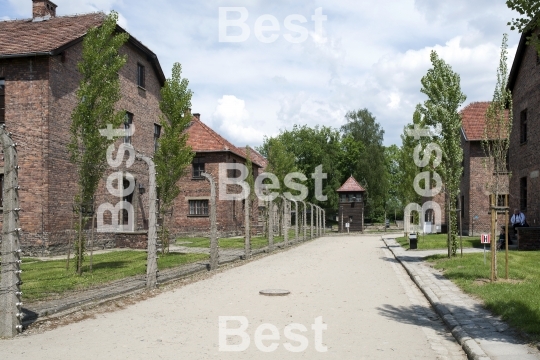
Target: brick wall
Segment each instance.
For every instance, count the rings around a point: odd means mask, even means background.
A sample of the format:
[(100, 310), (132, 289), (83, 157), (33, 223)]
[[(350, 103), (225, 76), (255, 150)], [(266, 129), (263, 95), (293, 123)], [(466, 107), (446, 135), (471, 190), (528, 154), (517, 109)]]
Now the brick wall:
[[(70, 138), (71, 113), (76, 105), (76, 91), (81, 77), (76, 67), (81, 58), (82, 43), (67, 49), (63, 62), (62, 56), (13, 59), (0, 60), (0, 76), (6, 79), (6, 125), (18, 144), (19, 164), (20, 201), (23, 211), (20, 215), (23, 248), (29, 253), (57, 253), (65, 250), (68, 242), (67, 234), (73, 227), (73, 199), (77, 191), (76, 185), (77, 175), (66, 148)], [(160, 83), (145, 55), (127, 43), (120, 52), (128, 55), (128, 62), (120, 72), (122, 98), (116, 107), (133, 113), (136, 130), (132, 142), (136, 150), (149, 155), (153, 154), (153, 143), (154, 124), (159, 122)], [(121, 167), (106, 172), (97, 191), (96, 204), (109, 203), (116, 205), (120, 199), (109, 194), (105, 186), (106, 178), (115, 171), (129, 171), (137, 180), (133, 200), (137, 222), (134, 230), (147, 228), (148, 210), (148, 192), (140, 195), (137, 188), (140, 182), (148, 190), (148, 169), (146, 163), (137, 160), (132, 167), (126, 170), (125, 161)], [(146, 67), (146, 89), (138, 88), (136, 80), (138, 62)], [(114, 239), (113, 234), (99, 234), (96, 238), (96, 246), (109, 246)], [(124, 140), (120, 139), (116, 143), (117, 147)]]
[[(207, 236), (210, 228), (210, 220), (209, 216), (189, 216), (189, 200), (210, 200), (210, 183), (205, 178), (201, 179), (196, 179), (192, 178), (191, 167), (186, 169), (186, 174), (179, 182), (181, 192), (174, 204), (173, 216), (170, 223), (171, 229), (171, 234), (177, 236)], [(227, 152), (217, 152), (213, 153), (199, 153), (195, 156), (205, 163), (205, 172), (212, 174), (216, 182), (216, 204), (217, 224), (218, 232), (220, 237), (244, 235), (244, 206), (241, 200), (219, 200), (219, 163), (232, 163), (234, 159), (238, 164), (244, 164), (245, 160), (234, 154)], [(251, 214), (251, 221), (252, 229), (258, 222), (258, 201), (255, 201), (252, 208)], [(229, 187), (227, 193), (240, 193), (239, 188)], [(254, 174), (258, 174), (258, 169), (254, 167)]]
[[(464, 174), (461, 180), (460, 189), (464, 202), (464, 210), (462, 219), (463, 223), (463, 233), (470, 236), (477, 235), (481, 233), (489, 233), (491, 226), (491, 216), (489, 213), (489, 194), (494, 184), (495, 178), (493, 174), (493, 168), (489, 166), (489, 162), (482, 148), (481, 141), (465, 141), (462, 135), (462, 146), (464, 153)], [(509, 180), (507, 176), (501, 176), (499, 180), (499, 193), (508, 193), (508, 182)], [(500, 229), (500, 225), (504, 224), (504, 215), (499, 215), (497, 228)]]
[(517, 228), (518, 234), (518, 246), (519, 250), (540, 250), (540, 227), (523, 227)]
[[(520, 208), (520, 178), (527, 178), (527, 208), (522, 210), (527, 218), (527, 222), (532, 226), (540, 226), (540, 179), (539, 175), (540, 169), (540, 66), (537, 62), (537, 55), (533, 48), (527, 47), (513, 88), (513, 123), (510, 140), (509, 158), (512, 175), (510, 180), (511, 208)], [(520, 144), (520, 113), (527, 108), (527, 142)]]

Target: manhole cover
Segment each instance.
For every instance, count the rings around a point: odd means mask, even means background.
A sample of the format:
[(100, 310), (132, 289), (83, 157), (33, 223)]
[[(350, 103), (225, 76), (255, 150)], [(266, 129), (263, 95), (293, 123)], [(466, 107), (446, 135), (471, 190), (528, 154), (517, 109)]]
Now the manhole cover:
[(259, 294), (267, 296), (285, 296), (290, 294), (290, 291), (281, 289), (268, 289), (266, 290), (261, 290), (259, 293)]

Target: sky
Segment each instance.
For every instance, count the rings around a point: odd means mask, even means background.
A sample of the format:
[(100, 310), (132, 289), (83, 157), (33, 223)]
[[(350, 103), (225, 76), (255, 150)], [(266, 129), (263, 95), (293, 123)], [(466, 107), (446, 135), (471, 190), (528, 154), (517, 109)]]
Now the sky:
[[(166, 76), (170, 76), (173, 63), (182, 63), (182, 76), (188, 79), (193, 92), (192, 112), (202, 114), (200, 119), (237, 146), (260, 146), (265, 136), (270, 137), (298, 125), (339, 127), (346, 123), (346, 112), (367, 108), (376, 118), (385, 132), (384, 145), (400, 144), (404, 125), (411, 122), (415, 106), (427, 99), (420, 91), (422, 78), (430, 67), (429, 53), (434, 50), (460, 75), (462, 91), (468, 96), (464, 106), (472, 102), (492, 100), (503, 33), (509, 34), (508, 65), (510, 69), (519, 41), (519, 34), (509, 29), (507, 22), (518, 15), (506, 7), (504, 0), (384, 0), (370, 1), (352, 0), (312, 1), (214, 0), (196, 1), (174, 0), (55, 0), (58, 16), (99, 11), (118, 11), (120, 25), (156, 53)], [(0, 0), (0, 19), (31, 18), (31, 0)]]

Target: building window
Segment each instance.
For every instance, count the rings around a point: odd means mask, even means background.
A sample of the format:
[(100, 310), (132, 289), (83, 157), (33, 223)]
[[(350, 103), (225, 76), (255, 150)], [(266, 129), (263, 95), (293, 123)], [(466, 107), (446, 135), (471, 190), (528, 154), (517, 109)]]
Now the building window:
[(192, 165), (193, 172), (192, 173), (192, 177), (195, 178), (201, 178), (202, 176), (202, 174), (205, 170), (205, 166), (204, 162), (201, 161), (203, 160), (196, 158), (194, 158)]
[(133, 114), (128, 112), (126, 112), (126, 114), (124, 124), (125, 133), (124, 142), (126, 144), (132, 144), (132, 132), (133, 118)]
[(0, 79), (0, 124), (6, 123), (5, 122), (5, 79)]
[(157, 124), (154, 124), (154, 150), (156, 153), (159, 145), (159, 142), (158, 142), (161, 135), (161, 126)]
[(498, 194), (497, 202), (497, 206), (500, 207), (508, 206), (505, 203), (505, 199), (507, 195), (508, 194)]
[(520, 208), (523, 212), (527, 210), (527, 177), (524, 177), (520, 179)]
[(142, 88), (145, 88), (145, 67), (139, 63), (137, 67), (137, 85)]
[(208, 216), (208, 200), (189, 200), (189, 215), (198, 216)]
[(527, 140), (527, 109), (524, 110), (520, 112), (520, 143), (522, 144), (526, 142)]

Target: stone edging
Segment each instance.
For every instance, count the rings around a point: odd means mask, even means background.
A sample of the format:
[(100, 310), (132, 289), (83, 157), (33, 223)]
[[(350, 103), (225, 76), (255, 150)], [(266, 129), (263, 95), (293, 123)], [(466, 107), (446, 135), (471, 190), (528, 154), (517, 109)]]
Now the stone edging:
[(382, 239), (386, 246), (407, 272), (411, 278), (428, 300), (437, 313), (448, 327), (451, 329), (452, 334), (459, 344), (460, 344), (470, 360), (488, 360), (490, 359), (487, 354), (483, 351), (477, 343), (460, 325), (446, 306), (442, 303), (431, 289), (425, 285), (416, 273), (415, 269), (410, 266), (407, 262), (403, 262), (394, 251), (392, 246), (387, 243), (385, 238)]

